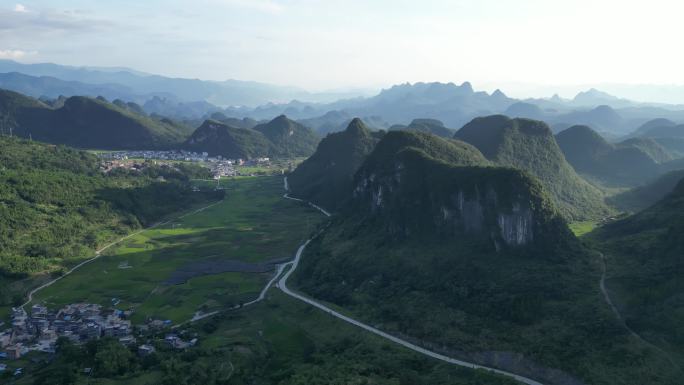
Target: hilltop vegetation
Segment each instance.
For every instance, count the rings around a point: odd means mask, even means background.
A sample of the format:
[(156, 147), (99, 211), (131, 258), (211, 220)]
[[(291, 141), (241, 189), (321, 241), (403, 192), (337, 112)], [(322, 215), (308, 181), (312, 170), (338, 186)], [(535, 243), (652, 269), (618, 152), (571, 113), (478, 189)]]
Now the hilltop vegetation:
[[(99, 162), (93, 155), (61, 146), (46, 145), (14, 138), (0, 137), (0, 280), (22, 278), (32, 274), (55, 271), (92, 255), (96, 248), (134, 229), (149, 225), (167, 214), (196, 203), (218, 198), (201, 193), (193, 193), (187, 183), (188, 176), (184, 172), (193, 172), (196, 177), (205, 171), (192, 169), (184, 171), (167, 167), (150, 167), (142, 174), (119, 172), (103, 175), (99, 170)], [(0, 292), (0, 303), (6, 304), (14, 299), (12, 289), (5, 281)], [(165, 182), (156, 181), (158, 177), (163, 177)]]
[(502, 115), (474, 119), (459, 130), (455, 137), (477, 147), (486, 158), (499, 165), (518, 168), (526, 171), (539, 179), (565, 218), (572, 220), (582, 220), (592, 218), (599, 218), (611, 212), (603, 202), (603, 197), (600, 191), (583, 180), (568, 163), (545, 122), (523, 119), (511, 119)]
[(434, 134), (435, 135), (446, 138), (452, 138), (454, 134), (454, 130), (445, 127), (441, 121), (434, 119), (414, 119), (408, 126), (400, 125), (396, 125), (392, 126), (389, 130), (399, 130), (414, 131)]
[(444, 140), (428, 134), (396, 131), (384, 136), (356, 173), (352, 195), (322, 234), (309, 245), (294, 278), (300, 290), (314, 297), (342, 307), (356, 317), (389, 332), (451, 355), (502, 368), (553, 384), (610, 384), (649, 381), (673, 383), (676, 376), (656, 352), (644, 348), (623, 329), (600, 297), (598, 290), (599, 272), (597, 264), (571, 233), (538, 181), (520, 170), (492, 166), (475, 148), (465, 143)]
[[(191, 151), (207, 152), (212, 156), (220, 155), (232, 159), (242, 158), (246, 159), (258, 157), (275, 157), (282, 158), (305, 157), (312, 154), (318, 141), (317, 136), (309, 129), (283, 116), (280, 116), (267, 123), (263, 123), (250, 128), (252, 121), (226, 118), (221, 122), (214, 120), (206, 120), (190, 137), (182, 147)], [(229, 123), (237, 124), (233, 126)]]
[(588, 126), (573, 126), (556, 135), (556, 139), (566, 158), (576, 171), (597, 181), (617, 186), (635, 186), (646, 182), (662, 172), (665, 163), (673, 160), (673, 156), (655, 140), (648, 138), (631, 138), (616, 144), (611, 144)]
[(310, 129), (301, 124), (289, 119), (285, 115), (281, 115), (267, 123), (260, 124), (254, 127), (254, 130), (263, 134), (273, 145), (273, 149), (272, 156), (282, 158), (307, 157), (313, 154), (319, 141), (318, 136)]
[(166, 149), (174, 147), (185, 139), (190, 133), (190, 129), (182, 125), (172, 123), (168, 120), (159, 120), (137, 113), (128, 106), (124, 108), (107, 102), (101, 98), (73, 97), (66, 99), (63, 105), (54, 109), (31, 98), (10, 91), (0, 90), (0, 130), (7, 135), (11, 128), (14, 135), (46, 142), (84, 148), (113, 149)]
[(246, 128), (238, 128), (212, 120), (207, 120), (194, 132), (186, 142), (183, 147), (188, 150), (200, 152), (208, 152), (210, 156), (215, 156), (220, 155), (230, 159), (236, 159), (241, 158), (246, 159), (267, 156), (273, 152), (273, 144), (261, 133), (252, 129)]
[(384, 134), (383, 132), (371, 132), (359, 118), (353, 120), (344, 131), (330, 134), (321, 141), (315, 153), (298, 166), (288, 177), (289, 187), (294, 196), (314, 202), (328, 209), (336, 209), (350, 196), (353, 177), (359, 167), (366, 157), (373, 149), (378, 141)]

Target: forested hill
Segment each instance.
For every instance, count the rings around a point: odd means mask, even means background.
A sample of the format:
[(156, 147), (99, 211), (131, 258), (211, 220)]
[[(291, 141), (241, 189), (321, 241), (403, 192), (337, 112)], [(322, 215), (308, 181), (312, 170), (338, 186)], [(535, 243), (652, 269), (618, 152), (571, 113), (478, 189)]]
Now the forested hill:
[(314, 202), (330, 210), (336, 209), (351, 196), (353, 176), (366, 157), (373, 149), (380, 138), (384, 135), (384, 131), (373, 132), (359, 119), (355, 117), (344, 131), (330, 134), (320, 142), (315, 153), (298, 166), (288, 177), (290, 189), (295, 196)]
[(207, 152), (212, 156), (220, 155), (230, 159), (249, 158), (268, 156), (274, 151), (274, 145), (263, 134), (250, 128), (236, 127), (214, 120), (206, 120), (190, 137), (183, 146), (186, 149), (199, 152)]
[[(176, 169), (152, 166), (143, 173), (120, 172), (100, 173), (98, 159), (91, 154), (62, 146), (48, 145), (16, 138), (0, 137), (0, 282), (0, 305), (21, 299), (21, 293), (12, 292), (12, 286), (6, 282), (34, 274), (58, 270), (92, 255), (95, 249), (130, 231), (152, 223), (166, 215), (193, 204), (220, 198), (214, 194), (192, 192), (187, 181), (190, 175), (201, 176), (204, 171), (193, 168)], [(158, 181), (162, 175), (165, 181)]]
[(319, 141), (318, 136), (309, 128), (288, 118), (284, 115), (280, 115), (267, 123), (260, 124), (254, 127), (255, 130), (263, 134), (273, 145), (273, 156), (280, 157), (307, 157), (313, 154)]
[[(299, 290), (315, 298), (343, 307), (347, 314), (390, 333), (453, 356), (525, 375), (546, 384), (590, 384), (671, 383), (676, 376), (671, 370), (653, 371), (668, 364), (654, 350), (641, 347), (619, 323), (599, 294), (600, 269), (595, 259), (572, 234), (539, 180), (524, 171), (492, 164), (472, 145), (423, 133), (392, 130), (381, 139), (357, 171), (353, 181), (351, 199), (332, 217), (330, 225), (310, 243), (293, 278)], [(626, 357), (636, 357), (640, 360), (638, 365)]]
[(0, 89), (0, 132), (7, 134), (11, 131), (15, 135), (51, 143), (64, 144), (81, 148), (116, 149), (165, 149), (175, 147), (190, 135), (192, 129), (165, 119), (158, 119), (136, 112), (137, 108), (124, 108), (100, 98), (92, 98), (76, 96), (64, 100), (64, 104), (53, 108), (29, 97), (13, 92)]
[(662, 168), (661, 164), (672, 160), (673, 156), (655, 140), (648, 138), (632, 138), (616, 144), (609, 143), (595, 131), (586, 126), (573, 126), (557, 134), (556, 140), (567, 160), (577, 172), (610, 185), (625, 186), (635, 186), (649, 180), (660, 173)]
[(603, 201), (602, 193), (580, 177), (566, 160), (551, 131), (546, 123), (528, 119), (511, 119), (502, 115), (495, 115), (475, 119), (463, 127), (456, 133), (455, 137), (475, 146), (490, 160), (501, 166), (514, 167), (527, 171), (538, 178), (544, 186), (565, 218), (571, 220), (581, 220), (591, 218), (598, 218), (607, 215), (610, 211)]

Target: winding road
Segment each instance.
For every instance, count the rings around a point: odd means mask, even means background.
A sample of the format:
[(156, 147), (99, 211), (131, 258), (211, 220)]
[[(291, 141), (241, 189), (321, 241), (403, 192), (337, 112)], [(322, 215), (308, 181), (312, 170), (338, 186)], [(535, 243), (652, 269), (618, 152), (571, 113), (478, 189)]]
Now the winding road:
[[(544, 385), (532, 379), (509, 372), (449, 357), (429, 350), (392, 335), (340, 313), (320, 303), (315, 300), (293, 291), (287, 287), (287, 281), (298, 266), (302, 255), (305, 249), (311, 241), (323, 231), (320, 232), (300, 246), (293, 261), (279, 266), (275, 279), (287, 267), (291, 267), (280, 279), (276, 286), (286, 294), (292, 297), (317, 308), (337, 318), (395, 343), (426, 356), (459, 366), (474, 369), (480, 369), (508, 377), (528, 385)], [(284, 186), (286, 190), (284, 198), (302, 202), (306, 202), (302, 199), (290, 197), (287, 193), (289, 186), (287, 180), (287, 176), (284, 179)], [(320, 211), (320, 212), (329, 217), (331, 214), (310, 202), (306, 203)], [(270, 283), (263, 290), (268, 290)]]

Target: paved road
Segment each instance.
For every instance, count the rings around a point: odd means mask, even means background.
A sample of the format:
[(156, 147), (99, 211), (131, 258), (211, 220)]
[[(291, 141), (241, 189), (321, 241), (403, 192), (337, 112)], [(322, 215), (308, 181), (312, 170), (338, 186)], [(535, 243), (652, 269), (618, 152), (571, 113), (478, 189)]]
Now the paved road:
[(40, 291), (52, 285), (87, 264), (101, 257), (101, 253), (115, 245), (143, 232), (166, 224), (176, 219), (180, 219), (188, 216), (193, 215), (222, 202), (222, 200), (209, 205), (166, 221), (154, 224), (146, 228), (130, 234), (106, 245), (96, 251), (95, 256), (78, 264), (62, 275), (30, 291), (26, 302), (19, 307), (22, 309), (32, 301), (35, 294)]
[[(319, 235), (322, 231), (313, 237), (300, 246), (293, 261), (282, 265), (279, 271), (282, 271), (286, 267), (291, 267), (279, 280), (277, 286), (286, 294), (321, 310), (337, 318), (398, 344), (429, 357), (437, 359), (451, 364), (474, 369), (480, 369), (495, 373), (512, 378), (524, 384), (531, 385), (543, 385), (540, 382), (509, 372), (449, 357), (429, 350), (402, 339), (389, 334), (338, 312), (308, 297), (293, 291), (287, 287), (287, 281), (291, 275), (297, 268), (304, 250), (314, 237)], [(330, 213), (315, 205), (309, 202), (311, 206), (316, 208), (329, 218)], [(284, 197), (291, 200), (304, 201), (300, 199), (291, 197), (286, 193)], [(284, 182), (284, 188), (288, 191), (288, 184), (286, 176)]]

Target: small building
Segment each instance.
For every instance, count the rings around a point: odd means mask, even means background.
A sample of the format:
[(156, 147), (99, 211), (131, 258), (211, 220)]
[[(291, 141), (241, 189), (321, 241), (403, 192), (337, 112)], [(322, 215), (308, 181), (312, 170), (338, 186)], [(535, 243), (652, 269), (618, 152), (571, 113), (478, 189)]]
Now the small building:
[(155, 348), (152, 346), (147, 344), (143, 344), (138, 347), (138, 355), (142, 357), (151, 355), (151, 354), (155, 352)]

